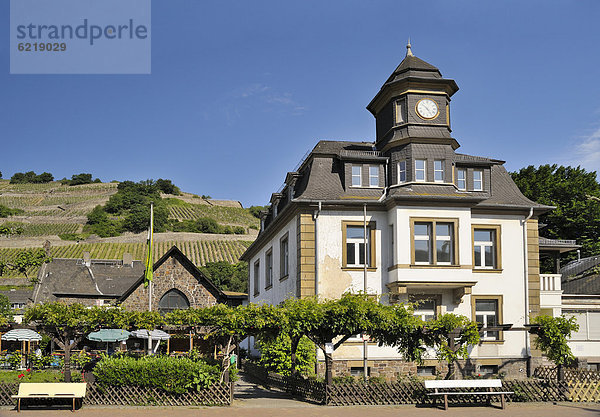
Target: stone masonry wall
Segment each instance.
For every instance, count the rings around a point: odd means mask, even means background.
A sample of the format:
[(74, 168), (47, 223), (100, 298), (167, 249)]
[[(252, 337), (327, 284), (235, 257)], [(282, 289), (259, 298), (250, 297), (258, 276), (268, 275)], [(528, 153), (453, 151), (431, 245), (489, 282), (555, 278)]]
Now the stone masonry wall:
[[(217, 300), (174, 256), (164, 262), (158, 269), (154, 271), (153, 280), (153, 289), (152, 306), (153, 310), (158, 308), (158, 304), (162, 296), (171, 289), (176, 289), (182, 292), (187, 298), (192, 308), (207, 307), (217, 304)], [(129, 296), (122, 304), (125, 308), (133, 310), (142, 311), (148, 310), (148, 289), (141, 283)]]
[[(527, 361), (523, 358), (517, 358), (513, 359), (496, 359), (480, 360), (470, 359), (458, 361), (456, 368), (457, 375), (456, 379), (461, 379), (480, 375), (481, 370), (481, 366), (490, 365), (494, 365), (498, 367), (498, 373), (503, 373), (509, 378), (519, 379), (527, 377)], [(389, 381), (396, 381), (408, 377), (417, 375), (417, 364), (413, 362), (408, 362), (400, 360), (368, 360), (368, 365), (371, 377), (381, 377)], [(362, 360), (335, 360), (333, 363), (333, 377), (339, 377), (351, 375), (351, 368), (359, 368), (362, 370), (363, 364)], [(426, 360), (422, 366), (435, 366), (435, 371), (438, 377), (444, 377), (447, 373), (448, 367), (446, 362), (439, 362), (436, 360)], [(317, 368), (317, 375), (324, 378), (325, 372), (325, 362), (319, 361)]]

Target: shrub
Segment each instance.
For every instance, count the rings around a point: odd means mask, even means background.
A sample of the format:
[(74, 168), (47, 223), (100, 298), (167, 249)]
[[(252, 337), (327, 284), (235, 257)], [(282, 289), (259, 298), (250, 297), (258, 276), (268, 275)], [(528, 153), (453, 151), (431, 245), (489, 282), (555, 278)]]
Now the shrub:
[[(291, 339), (285, 334), (281, 334), (278, 338), (273, 341), (259, 341), (258, 346), (261, 353), (259, 364), (271, 371), (284, 375), (291, 375)], [(303, 375), (309, 375), (314, 373), (315, 361), (315, 345), (308, 338), (304, 337), (300, 341), (296, 353), (296, 370)]]
[(24, 210), (15, 208), (15, 209), (7, 207), (3, 205), (0, 205), (0, 217), (7, 217), (24, 213)]
[(219, 380), (219, 365), (210, 365), (201, 361), (195, 361), (188, 358), (178, 358), (158, 356), (151, 356), (139, 358), (125, 357), (120, 358), (103, 356), (92, 372), (100, 385), (152, 387), (162, 389), (168, 392), (180, 394), (190, 390), (197, 390), (211, 385)]

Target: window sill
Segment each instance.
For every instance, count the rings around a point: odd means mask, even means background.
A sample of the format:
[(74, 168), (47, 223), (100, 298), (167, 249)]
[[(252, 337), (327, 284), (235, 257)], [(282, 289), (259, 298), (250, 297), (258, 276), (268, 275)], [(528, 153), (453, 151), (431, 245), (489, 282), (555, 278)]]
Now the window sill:
[(279, 278), (280, 282), (281, 281), (287, 280), (287, 279), (289, 276), (289, 274), (287, 274)]
[(260, 294), (260, 292), (257, 292), (253, 294), (253, 297), (259, 296)]
[(505, 341), (502, 339), (498, 340), (480, 340), (479, 344), (481, 345), (482, 344), (503, 344)]
[(502, 273), (503, 271), (503, 269), (498, 269), (492, 268), (494, 269), (473, 268), (473, 272), (482, 273)]
[(273, 286), (274, 285), (270, 285), (265, 287), (265, 291), (266, 291), (270, 290)]
[[(364, 266), (356, 267), (342, 266), (342, 270), (347, 271), (362, 271), (364, 270)], [(370, 272), (376, 272), (378, 268), (374, 267), (367, 267), (367, 271)]]
[(411, 263), (410, 268), (439, 268), (444, 269), (448, 268), (450, 269), (454, 268), (455, 269), (460, 269), (462, 265), (448, 265), (428, 264), (412, 264)]

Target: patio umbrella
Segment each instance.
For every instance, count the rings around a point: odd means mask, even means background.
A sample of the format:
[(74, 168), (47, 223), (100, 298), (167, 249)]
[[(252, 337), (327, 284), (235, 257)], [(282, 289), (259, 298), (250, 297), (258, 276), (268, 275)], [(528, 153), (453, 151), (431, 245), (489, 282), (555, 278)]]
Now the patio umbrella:
[(87, 339), (92, 341), (109, 342), (117, 342), (127, 340), (130, 336), (131, 333), (125, 330), (119, 329), (101, 329), (99, 330), (88, 334)]
[(160, 341), (169, 339), (170, 335), (163, 331), (157, 329), (153, 330), (149, 334), (148, 330), (145, 329), (141, 330), (136, 330), (131, 333), (132, 337), (144, 339), (150, 339), (151, 337), (152, 342), (157, 341), (156, 345), (153, 350), (151, 345), (149, 349), (155, 353), (157, 351)]
[(107, 354), (109, 349), (109, 343), (127, 340), (130, 337), (131, 333), (125, 330), (119, 329), (101, 329), (99, 330), (88, 334), (87, 339), (93, 341), (105, 342), (108, 344), (106, 346)]
[[(150, 332), (150, 333), (152, 340), (166, 340), (170, 338), (170, 335), (165, 332), (164, 331), (155, 329)], [(148, 330), (142, 329), (144, 330), (135, 330), (131, 332), (131, 336), (136, 338), (147, 339), (149, 338)]]
[(13, 329), (6, 333), (1, 336), (1, 340), (6, 341), (42, 341), (42, 336), (36, 332), (32, 330), (28, 329)]
[(38, 341), (42, 341), (42, 336), (38, 333), (32, 330), (28, 329), (13, 329), (6, 333), (1, 336), (2, 341), (22, 341), (22, 356), (25, 352), (25, 342)]

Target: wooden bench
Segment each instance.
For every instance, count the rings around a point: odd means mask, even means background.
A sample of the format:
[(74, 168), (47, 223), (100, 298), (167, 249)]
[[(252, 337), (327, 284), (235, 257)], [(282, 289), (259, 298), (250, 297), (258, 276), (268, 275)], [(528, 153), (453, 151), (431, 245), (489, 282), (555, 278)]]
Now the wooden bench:
[[(433, 396), (435, 406), (435, 400), (437, 396), (443, 396), (444, 400), (444, 410), (448, 410), (448, 396), (459, 395), (474, 395), (487, 396), (487, 404), (490, 405), (490, 396), (500, 396), (502, 409), (505, 409), (505, 395), (514, 393), (509, 391), (494, 391), (493, 388), (502, 388), (502, 381), (498, 379), (481, 379), (479, 380), (429, 380), (424, 382), (426, 389), (435, 391), (427, 394), (429, 396)], [(474, 391), (465, 389), (472, 389), (477, 389)]]
[(17, 411), (20, 411), (22, 399), (56, 399), (65, 398), (72, 399), (72, 411), (75, 411), (76, 400), (82, 400), (86, 393), (86, 383), (20, 383), (19, 388), (18, 395), (12, 395), (12, 398), (17, 398)]

